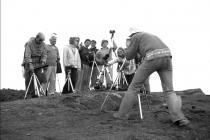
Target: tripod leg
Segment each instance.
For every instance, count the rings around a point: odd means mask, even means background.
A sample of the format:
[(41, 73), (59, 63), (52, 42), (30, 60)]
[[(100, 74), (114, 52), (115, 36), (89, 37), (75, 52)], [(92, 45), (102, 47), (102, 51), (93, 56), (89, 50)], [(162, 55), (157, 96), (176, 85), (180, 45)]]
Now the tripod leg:
[(98, 72), (100, 72), (99, 68), (96, 62), (95, 63), (95, 64), (98, 70)]
[(150, 109), (148, 96), (145, 91), (143, 93), (146, 99), (146, 101), (148, 109)]
[(122, 73), (124, 81), (125, 81), (127, 86), (128, 86), (128, 82), (127, 81), (124, 73)]
[(92, 65), (90, 78), (89, 81), (89, 90), (91, 88), (91, 84), (92, 80), (91, 81), (93, 70), (94, 66), (94, 62)]
[(33, 73), (31, 77), (28, 85), (25, 93), (24, 99), (26, 99), (27, 94), (30, 86), (31, 84), (31, 82), (33, 78)]
[(69, 77), (67, 81), (68, 81), (67, 85), (68, 83), (68, 91), (70, 91), (70, 80)]
[(69, 78), (69, 82), (72, 88), (73, 93), (75, 93), (75, 91), (72, 83), (71, 78)]
[(143, 119), (142, 110), (141, 103), (140, 94), (138, 94), (138, 98), (139, 106), (140, 115), (140, 119)]
[[(44, 95), (46, 95), (46, 94), (43, 88), (38, 79), (36, 75), (34, 75), (35, 78), (38, 84), (38, 86), (36, 83), (37, 87), (37, 89), (39, 84), (40, 88)], [(38, 88), (38, 92), (39, 94), (39, 90)], [(40, 94), (39, 95), (40, 97)]]
[(61, 96), (61, 91), (59, 79), (58, 75), (57, 74), (57, 78), (59, 89), (60, 94)]
[(40, 98), (40, 95), (37, 83), (36, 75), (34, 73), (34, 82), (35, 94), (36, 95), (37, 94)]
[[(110, 95), (110, 92), (106, 95), (106, 96), (101, 106), (100, 112), (101, 111), (102, 111), (104, 105), (106, 101), (107, 100), (109, 95)], [(119, 77), (119, 74), (118, 74), (114, 82), (109, 90), (110, 91), (112, 90), (110, 89), (112, 89), (114, 84), (118, 81)]]

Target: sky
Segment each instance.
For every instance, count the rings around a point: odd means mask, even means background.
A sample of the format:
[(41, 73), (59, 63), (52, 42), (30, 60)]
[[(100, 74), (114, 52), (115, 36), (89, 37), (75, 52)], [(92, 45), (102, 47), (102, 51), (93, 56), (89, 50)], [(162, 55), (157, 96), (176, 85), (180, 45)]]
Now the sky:
[[(34, 36), (39, 32), (43, 32), (46, 37), (45, 43), (49, 43), (49, 38), (52, 33), (58, 33), (57, 45), (62, 59), (63, 48), (68, 42), (70, 36), (80, 36), (82, 43), (87, 38), (96, 40), (98, 49), (102, 39), (110, 39), (109, 30), (116, 30), (114, 38), (118, 46), (125, 47), (125, 40), (129, 34), (129, 27), (136, 27), (142, 31), (151, 33), (156, 35), (171, 49), (173, 57), (173, 78), (175, 90), (184, 90), (188, 89), (201, 88), (205, 94), (210, 94), (210, 73), (210, 55), (209, 57), (210, 40), (209, 36), (210, 30), (210, 0), (132, 0), (18, 0), (1, 0), (1, 83), (0, 88), (25, 89), (21, 64), (23, 59), (24, 45), (29, 38)], [(162, 91), (161, 84), (158, 75), (155, 73), (150, 77), (151, 91)], [(64, 72), (58, 76), (61, 89), (64, 83)], [(57, 81), (57, 90), (59, 90), (58, 85)]]

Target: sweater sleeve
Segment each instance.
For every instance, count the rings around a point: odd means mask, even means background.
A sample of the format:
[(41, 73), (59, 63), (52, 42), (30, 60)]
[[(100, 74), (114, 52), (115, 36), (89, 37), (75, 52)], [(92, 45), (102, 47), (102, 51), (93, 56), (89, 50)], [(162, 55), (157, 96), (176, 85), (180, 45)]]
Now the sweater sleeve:
[(65, 47), (63, 50), (63, 64), (64, 66), (68, 66), (67, 60), (68, 58), (68, 49)]
[(129, 46), (126, 50), (126, 56), (127, 60), (130, 60), (135, 58), (136, 56), (139, 44), (138, 38), (137, 37), (139, 36), (135, 36), (131, 38), (131, 42)]
[(44, 43), (43, 46), (43, 51), (41, 59), (41, 61), (46, 63), (47, 57), (47, 49)]
[(31, 42), (27, 43), (27, 45), (25, 47), (25, 52), (24, 56), (25, 54), (24, 61), (26, 63), (32, 63), (31, 54), (31, 47), (30, 49), (31, 45)]
[(57, 61), (60, 61), (60, 57), (58, 48), (56, 46), (57, 54)]

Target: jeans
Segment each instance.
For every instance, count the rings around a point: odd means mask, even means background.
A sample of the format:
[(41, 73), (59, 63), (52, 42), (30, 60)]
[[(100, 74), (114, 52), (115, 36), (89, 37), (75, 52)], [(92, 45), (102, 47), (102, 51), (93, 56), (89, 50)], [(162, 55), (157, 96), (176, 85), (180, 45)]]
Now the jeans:
[(177, 96), (173, 89), (172, 74), (172, 66), (171, 57), (167, 56), (168, 57), (155, 58), (157, 59), (143, 61), (143, 63), (139, 66), (131, 83), (121, 103), (119, 111), (117, 114), (120, 117), (126, 116), (129, 112), (133, 105), (137, 94), (139, 93), (141, 88), (143, 88), (145, 80), (154, 72), (158, 72), (161, 82), (163, 91), (166, 97), (167, 104), (169, 109), (169, 113), (173, 122), (175, 122), (179, 120), (185, 119), (185, 117), (181, 110), (181, 97)]
[(143, 62), (139, 67), (136, 72), (130, 85), (127, 92), (138, 93), (141, 88), (143, 87), (144, 83), (153, 72), (157, 71), (157, 72), (159, 76), (161, 81), (162, 87), (164, 93), (169, 93), (167, 92), (173, 91), (172, 71), (172, 64), (171, 57), (161, 57), (163, 58), (158, 58), (156, 59), (143, 61)]

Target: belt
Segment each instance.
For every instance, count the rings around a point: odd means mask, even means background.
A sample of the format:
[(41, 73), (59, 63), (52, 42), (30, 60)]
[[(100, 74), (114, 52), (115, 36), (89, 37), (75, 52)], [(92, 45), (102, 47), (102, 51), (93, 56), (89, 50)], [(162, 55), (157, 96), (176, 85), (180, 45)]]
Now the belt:
[(165, 49), (157, 49), (150, 52), (146, 54), (145, 58), (143, 59), (146, 60), (151, 60), (157, 58), (169, 56), (172, 56), (170, 50), (167, 48), (163, 48)]

